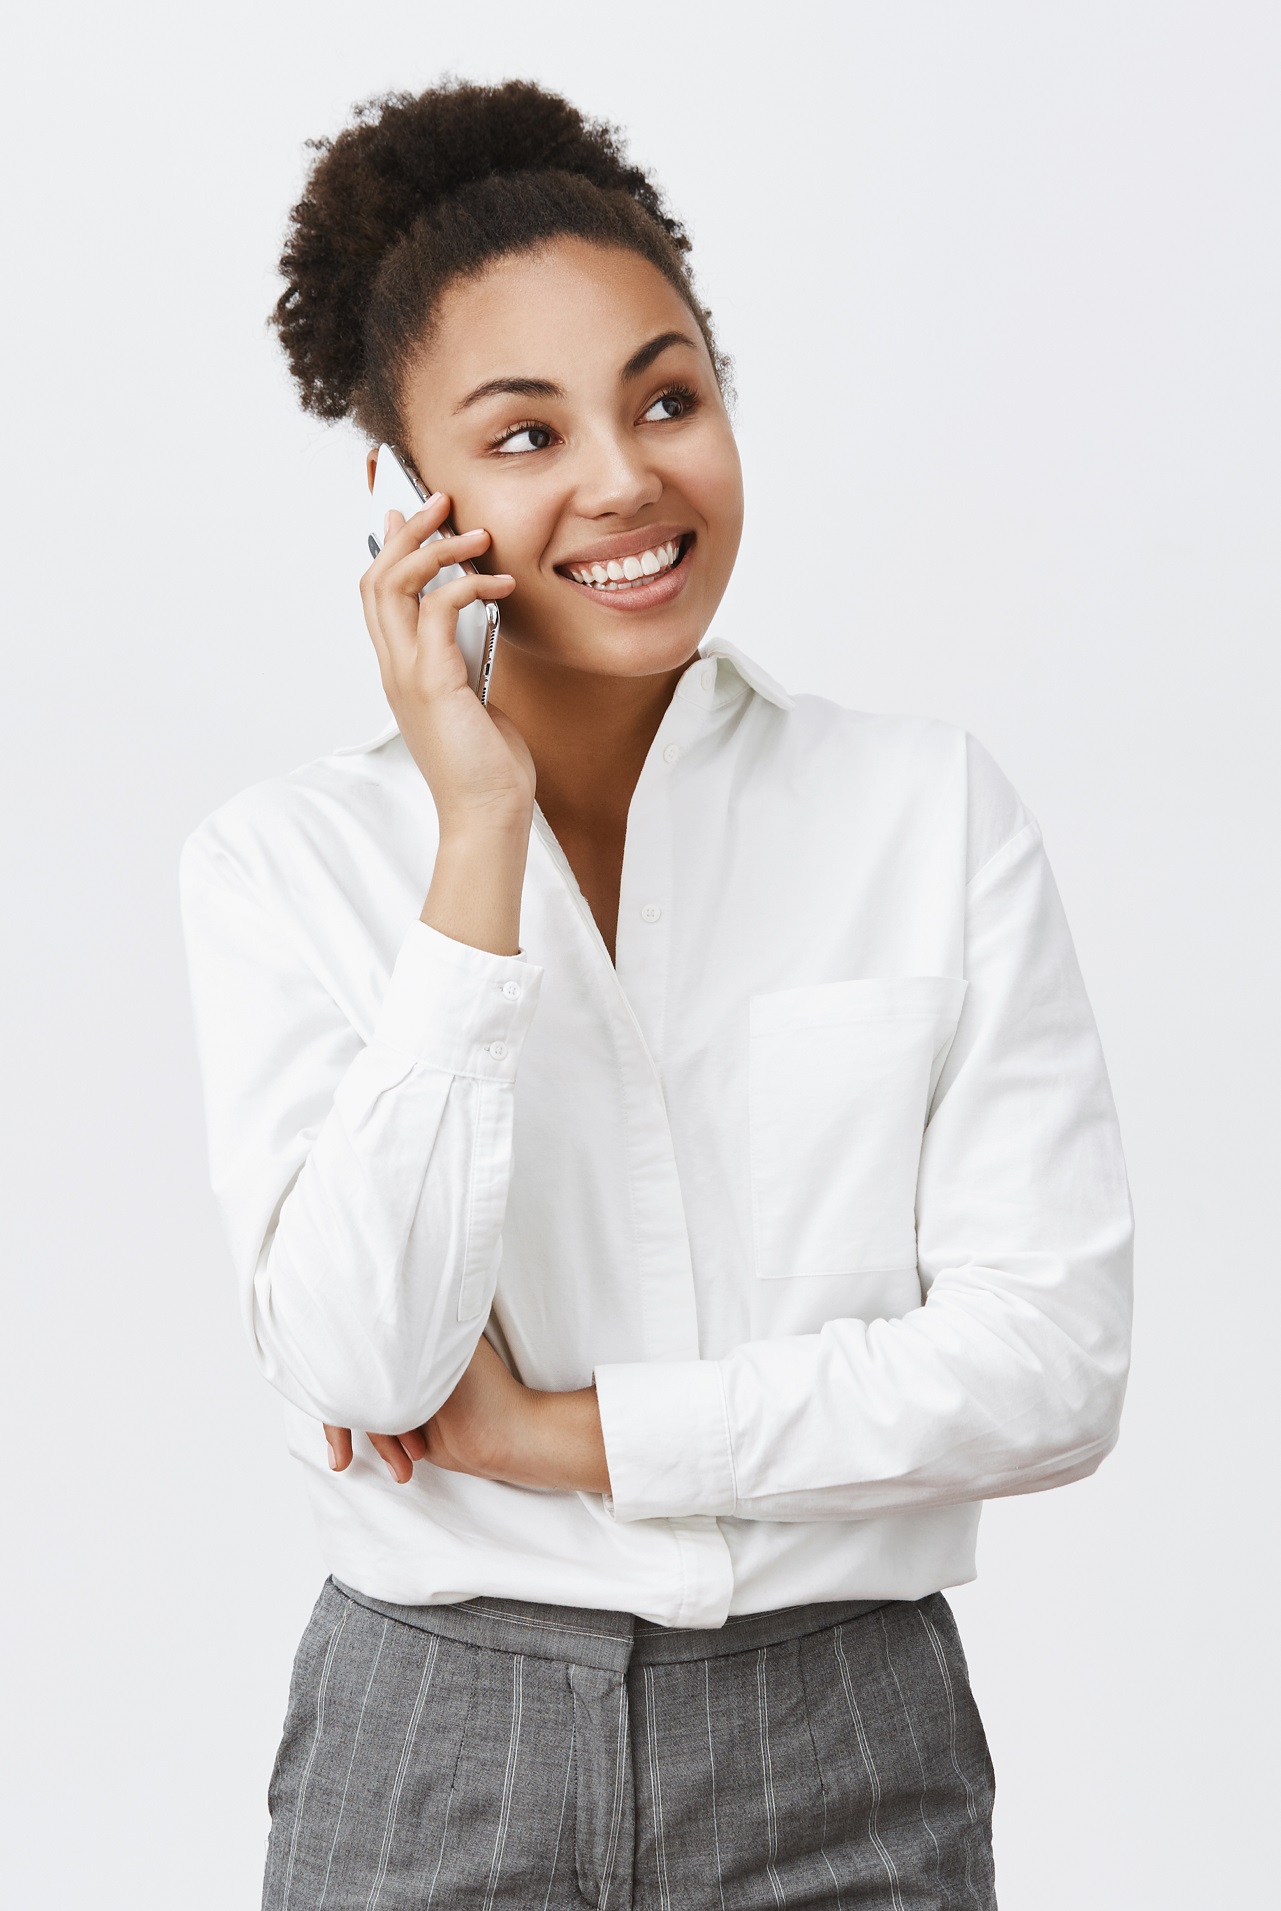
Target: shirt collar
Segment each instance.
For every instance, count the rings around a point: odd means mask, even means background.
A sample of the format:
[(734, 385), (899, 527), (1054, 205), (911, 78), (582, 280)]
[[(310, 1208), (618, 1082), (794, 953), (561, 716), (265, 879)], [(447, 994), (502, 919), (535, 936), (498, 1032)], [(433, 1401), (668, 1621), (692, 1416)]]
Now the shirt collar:
[[(724, 701), (726, 691), (736, 692), (733, 681), (736, 676), (745, 685), (785, 711), (795, 709), (795, 700), (787, 690), (742, 651), (719, 637), (709, 635), (699, 647), (699, 657), (715, 659), (717, 666), (714, 701)], [(687, 679), (682, 678), (680, 688)]]
[[(743, 687), (750, 689), (785, 711), (794, 709), (795, 701), (788, 691), (738, 648), (717, 637), (708, 637), (700, 646), (698, 654), (678, 681), (676, 693), (710, 707), (724, 703), (739, 695)], [(375, 735), (359, 743), (343, 746), (332, 754), (346, 754), (376, 748), (398, 734), (398, 724), (392, 719)], [(707, 661), (715, 665), (714, 671), (709, 674), (702, 668)]]

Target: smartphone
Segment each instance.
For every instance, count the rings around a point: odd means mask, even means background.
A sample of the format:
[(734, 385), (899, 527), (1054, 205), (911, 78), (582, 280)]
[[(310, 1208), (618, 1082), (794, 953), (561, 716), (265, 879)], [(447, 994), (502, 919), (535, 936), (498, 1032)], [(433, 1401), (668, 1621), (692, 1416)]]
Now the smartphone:
[[(381, 549), (386, 512), (395, 509), (407, 519), (421, 509), (429, 494), (391, 446), (384, 443), (378, 449), (370, 507), (370, 528), (367, 541), (371, 556), (377, 557)], [(457, 619), (456, 638), (467, 666), (469, 683), (483, 704), (487, 702), (500, 621), (499, 604), (476, 602), (464, 606)], [(470, 559), (444, 566), (419, 594), (420, 600), (432, 589), (461, 577), (464, 571), (477, 573), (478, 567)], [(424, 543), (455, 534), (449, 521), (431, 533)]]

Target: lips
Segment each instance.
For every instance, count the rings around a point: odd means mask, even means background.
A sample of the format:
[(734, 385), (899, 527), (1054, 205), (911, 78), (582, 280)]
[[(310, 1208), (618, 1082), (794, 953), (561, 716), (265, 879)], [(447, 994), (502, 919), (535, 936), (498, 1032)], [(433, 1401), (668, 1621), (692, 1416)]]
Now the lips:
[[(589, 556), (554, 567), (571, 586), (611, 609), (641, 610), (658, 607), (678, 595), (687, 583), (690, 555), (696, 542), (695, 533), (687, 532), (654, 541), (643, 543), (638, 535), (626, 540), (634, 547), (624, 553), (608, 553), (608, 545)], [(624, 540), (614, 540), (615, 547)]]
[(683, 539), (677, 538), (648, 546), (639, 552), (579, 566), (565, 566), (567, 573), (574, 581), (594, 589), (612, 590), (629, 588), (645, 579), (660, 575), (674, 566), (682, 553)]
[(576, 570), (590, 570), (594, 564), (608, 565), (610, 561), (621, 562), (630, 556), (640, 557), (647, 550), (657, 551), (666, 542), (675, 542), (692, 535), (689, 525), (676, 520), (659, 520), (630, 531), (603, 535), (568, 552), (556, 561), (554, 568), (563, 574)]

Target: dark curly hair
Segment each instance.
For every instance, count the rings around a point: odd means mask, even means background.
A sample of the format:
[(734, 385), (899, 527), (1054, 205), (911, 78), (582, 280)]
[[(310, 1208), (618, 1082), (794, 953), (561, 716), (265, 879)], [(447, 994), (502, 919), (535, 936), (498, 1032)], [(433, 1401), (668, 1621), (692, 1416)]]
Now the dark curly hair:
[(525, 80), (490, 86), (449, 79), (417, 96), (397, 92), (361, 102), (338, 137), (307, 142), (318, 153), (301, 199), (292, 209), (280, 269), (287, 284), (271, 315), (306, 410), (327, 419), (352, 418), (373, 440), (403, 441), (399, 394), (408, 360), (428, 335), (440, 293), (452, 280), (481, 272), (491, 261), (565, 236), (628, 249), (652, 263), (672, 284), (700, 326), (723, 390), (728, 386), (729, 362), (715, 345), (710, 316), (696, 295), (687, 262), (690, 241), (649, 176), (626, 160), (616, 128), (586, 119), (565, 99)]

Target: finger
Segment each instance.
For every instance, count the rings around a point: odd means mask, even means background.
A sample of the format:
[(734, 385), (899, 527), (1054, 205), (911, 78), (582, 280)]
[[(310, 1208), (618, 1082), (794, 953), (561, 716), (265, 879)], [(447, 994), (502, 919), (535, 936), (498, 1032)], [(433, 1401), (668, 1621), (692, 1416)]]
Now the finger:
[(419, 608), (415, 651), (405, 666), (397, 666), (398, 681), (413, 686), (417, 694), (429, 698), (442, 697), (466, 688), (469, 675), (457, 640), (459, 612), (473, 602), (498, 602), (515, 589), (515, 580), (508, 574), (487, 575), (467, 574), (456, 581), (432, 591)]
[(421, 508), (407, 518), (397, 510), (389, 511), (386, 516), (382, 546), (374, 565), (384, 568), (406, 555), (442, 524), (448, 515), (449, 499), (445, 493), (435, 493), (425, 501)]
[(415, 660), (424, 607), (435, 612), (438, 622), (427, 627), (434, 630), (439, 642), (447, 646), (453, 637), (458, 610), (479, 598), (499, 599), (514, 589), (514, 578), (505, 573), (488, 574), (470, 571), (430, 591), (420, 601), (419, 594), (451, 559), (439, 559), (435, 553), (443, 547), (473, 543), (478, 551), (489, 542), (489, 534), (482, 530), (457, 540), (440, 540), (423, 553), (406, 560), (376, 586), (371, 600), (378, 630), (389, 654), (389, 661), (394, 677), (408, 672)]
[(514, 576), (506, 573), (464, 573), (459, 578), (439, 587), (421, 601), (416, 619), (420, 653), (424, 642), (439, 655), (441, 647), (447, 652), (452, 646), (456, 633), (458, 614), (466, 606), (476, 601), (497, 602), (509, 596), (516, 586)]
[(412, 1477), (413, 1462), (405, 1451), (398, 1437), (378, 1434), (369, 1434), (370, 1441), (384, 1461), (394, 1480), (399, 1484), (407, 1483)]
[(427, 1442), (422, 1427), (401, 1434), (399, 1437), (402, 1448), (412, 1461), (418, 1461), (427, 1458)]
[(381, 631), (394, 657), (408, 661), (413, 655), (420, 596), (435, 584), (438, 590), (446, 588), (438, 583), (441, 573), (465, 561), (470, 564), (487, 549), (491, 538), (484, 528), (463, 534), (431, 540), (420, 549), (411, 552), (373, 583), (373, 600)]
[(416, 550), (446, 518), (449, 504), (447, 494), (435, 493), (408, 520), (399, 510), (389, 510), (385, 515), (383, 537), (379, 553), (360, 579), (360, 590), (370, 635), (375, 647), (385, 684), (390, 659), (385, 636), (378, 621), (376, 597), (381, 581), (390, 567), (400, 559)]
[[(391, 681), (391, 659), (389, 647), (383, 632), (375, 593), (377, 581), (376, 567), (382, 563), (386, 548), (384, 543), (383, 552), (361, 576), (359, 587), (367, 629), (375, 649), (384, 691), (388, 691)], [(388, 523), (397, 514), (389, 512), (387, 516)]]
[(432, 538), (396, 561), (375, 583), (375, 596), (383, 592), (416, 595), (444, 569), (465, 559), (473, 559), (487, 548), (491, 540), (487, 530), (478, 528), (465, 532)]
[(342, 1471), (349, 1465), (352, 1458), (352, 1443), (350, 1429), (324, 1423), (324, 1430), (329, 1450), (329, 1462), (332, 1469)]
[(360, 587), (363, 598), (372, 595), (390, 570), (400, 561), (416, 552), (446, 520), (448, 501), (444, 494), (437, 494), (422, 509), (406, 519), (402, 513), (393, 509), (385, 514), (384, 533), (378, 554), (361, 576)]

